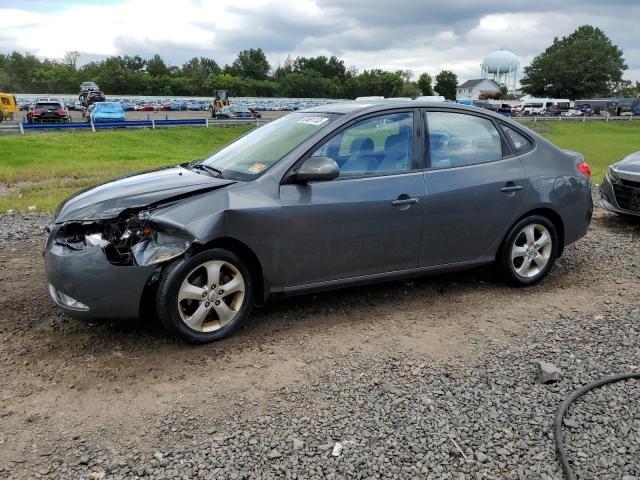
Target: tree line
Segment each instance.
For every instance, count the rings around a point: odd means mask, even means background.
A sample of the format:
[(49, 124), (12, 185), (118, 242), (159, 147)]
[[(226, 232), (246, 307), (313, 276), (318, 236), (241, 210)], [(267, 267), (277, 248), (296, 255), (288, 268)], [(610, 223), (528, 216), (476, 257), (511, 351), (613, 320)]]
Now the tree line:
[[(438, 94), (455, 100), (458, 81), (456, 74), (445, 69), (433, 78), (425, 72), (414, 82), (411, 70), (390, 71), (371, 69), (358, 73), (354, 67), (347, 68), (343, 60), (327, 56), (287, 58), (282, 65), (270, 66), (263, 49), (242, 50), (230, 65), (220, 66), (213, 58), (193, 57), (181, 66), (168, 65), (158, 54), (146, 59), (136, 55), (113, 56), (78, 66), (79, 52), (69, 52), (62, 60), (42, 59), (27, 53), (0, 54), (0, 91), (15, 93), (77, 93), (81, 81), (95, 81), (108, 95), (211, 96), (214, 89), (228, 90), (231, 96), (356, 98), (362, 96), (409, 97)], [(596, 96), (640, 97), (640, 83), (623, 80), (622, 75), (626, 67), (622, 50), (612, 43), (602, 30), (585, 24), (567, 37), (557, 38), (525, 68), (521, 83), (522, 91), (534, 96), (578, 99)], [(507, 86), (503, 86), (500, 97), (505, 98)]]
[[(193, 57), (181, 66), (168, 65), (158, 54), (146, 59), (138, 55), (113, 56), (78, 66), (79, 52), (68, 52), (62, 60), (42, 59), (28, 53), (13, 52), (9, 54), (0, 54), (0, 90), (15, 93), (78, 93), (81, 81), (95, 81), (108, 95), (207, 96), (211, 96), (214, 89), (228, 90), (231, 96), (355, 98), (359, 96), (412, 97), (435, 94), (431, 76), (425, 73), (413, 82), (411, 71), (401, 70), (392, 72), (379, 69), (365, 70), (359, 74), (355, 68), (347, 68), (343, 60), (327, 56), (287, 58), (283, 65), (271, 67), (262, 48), (240, 51), (232, 64), (221, 67), (213, 58)], [(443, 71), (436, 78), (435, 89), (449, 98), (455, 98), (457, 79), (453, 72)]]

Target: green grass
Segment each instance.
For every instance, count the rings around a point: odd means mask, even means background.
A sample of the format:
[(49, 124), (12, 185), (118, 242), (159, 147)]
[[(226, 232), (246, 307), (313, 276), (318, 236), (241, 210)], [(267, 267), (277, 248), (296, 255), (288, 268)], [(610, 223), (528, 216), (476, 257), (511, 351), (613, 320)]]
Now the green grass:
[[(12, 209), (23, 212), (35, 205), (38, 211), (53, 211), (59, 202), (78, 190), (127, 173), (178, 163), (202, 157), (247, 131), (247, 127), (213, 128), (190, 128), (101, 132), (62, 132), (0, 137), (0, 212)], [(527, 125), (550, 140), (559, 147), (577, 151), (583, 154), (593, 169), (594, 182), (601, 181), (607, 166), (634, 151), (640, 150), (640, 122), (568, 122), (528, 122)]]
[(563, 121), (557, 122), (546, 121), (540, 122), (533, 122), (529, 121), (524, 124), (549, 140), (560, 148), (576, 151), (582, 154), (592, 169), (592, 179), (595, 184), (601, 182), (609, 165), (619, 160), (630, 153), (640, 150), (640, 122), (636, 121), (628, 122), (609, 122), (597, 121), (575, 122)]
[(62, 132), (0, 137), (0, 211), (11, 209), (26, 211), (32, 206), (36, 206), (37, 211), (53, 211), (61, 201), (79, 189), (94, 185), (127, 173), (178, 163), (202, 157), (247, 131), (247, 127), (211, 128), (197, 128), (190, 127), (152, 130), (141, 130), (102, 132)]

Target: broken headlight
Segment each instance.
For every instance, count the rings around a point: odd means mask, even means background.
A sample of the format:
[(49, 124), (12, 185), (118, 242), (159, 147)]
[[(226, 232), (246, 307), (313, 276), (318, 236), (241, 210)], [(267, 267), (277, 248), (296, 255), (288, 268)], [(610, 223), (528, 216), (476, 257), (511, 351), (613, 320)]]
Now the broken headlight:
[(79, 250), (89, 246), (101, 247), (110, 263), (123, 266), (139, 265), (144, 266), (158, 264), (172, 259), (186, 252), (191, 246), (194, 240), (193, 236), (174, 227), (166, 227), (152, 223), (149, 219), (149, 215), (147, 211), (121, 218), (91, 222), (71, 222), (62, 226), (56, 237), (56, 242), (74, 250)]
[(193, 238), (189, 236), (177, 233), (167, 233), (153, 229), (148, 236), (144, 239), (135, 244), (131, 249), (134, 257), (137, 264), (144, 266), (158, 264), (180, 256), (188, 250), (193, 242)]

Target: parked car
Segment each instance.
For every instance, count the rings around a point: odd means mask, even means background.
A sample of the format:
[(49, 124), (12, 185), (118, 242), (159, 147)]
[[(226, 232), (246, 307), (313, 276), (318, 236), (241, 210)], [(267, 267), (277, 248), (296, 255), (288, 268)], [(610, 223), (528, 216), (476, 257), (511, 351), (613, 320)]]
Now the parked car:
[(27, 112), (27, 122), (31, 124), (40, 123), (56, 123), (71, 122), (71, 117), (69, 112), (66, 108), (64, 103), (61, 99), (45, 97), (37, 99), (32, 109)]
[(520, 113), (523, 115), (535, 116), (544, 114), (545, 110), (544, 103), (528, 103), (524, 104), (520, 110)]
[(589, 116), (593, 115), (594, 111), (591, 105), (589, 104), (581, 104), (577, 106), (577, 108), (581, 113), (584, 116)]
[(170, 103), (171, 110), (175, 111), (179, 111), (186, 110), (186, 103), (182, 101), (174, 101)]
[(543, 280), (566, 247), (585, 235), (592, 215), (590, 169), (580, 154), (559, 149), (534, 132), (504, 116), (485, 110), (452, 104), (405, 101), (385, 101), (372, 103), (348, 102), (292, 113), (255, 129), (205, 159), (132, 175), (81, 192), (61, 204), (49, 229), (44, 258), (51, 296), (65, 311), (83, 318), (122, 318), (139, 316), (142, 310), (153, 309), (164, 326), (187, 341), (202, 343), (228, 336), (249, 317), (252, 305), (280, 296), (498, 263), (508, 282), (524, 287)]
[(609, 167), (605, 177), (600, 186), (601, 206), (608, 210), (622, 215), (635, 216), (640, 217), (640, 150), (627, 156), (618, 162)]
[(11, 94), (4, 93), (0, 93), (0, 123), (8, 118), (12, 118), (14, 113), (18, 113), (19, 109), (17, 101), (15, 96)]
[(100, 89), (99, 88), (96, 83), (92, 82), (82, 82), (80, 86), (81, 93), (82, 92), (98, 91)]
[(152, 103), (148, 103), (140, 106), (140, 111), (155, 111), (158, 109), (156, 105)]
[(100, 102), (91, 105), (87, 111), (86, 120), (88, 122), (98, 123), (125, 122), (125, 112), (120, 103), (116, 102)]
[(87, 107), (93, 103), (102, 102), (106, 101), (106, 98), (102, 91), (90, 91), (87, 95), (86, 105)]
[(564, 117), (573, 117), (584, 116), (583, 112), (579, 110), (581, 109), (575, 108), (571, 108), (565, 112), (561, 112), (560, 115)]
[(125, 112), (128, 111), (132, 111), (134, 110), (134, 106), (131, 102), (127, 101), (122, 101), (121, 104), (122, 108)]
[(239, 106), (231, 106), (227, 107), (224, 107), (216, 112), (215, 119), (248, 119), (261, 118), (260, 114), (249, 109), (250, 108)]

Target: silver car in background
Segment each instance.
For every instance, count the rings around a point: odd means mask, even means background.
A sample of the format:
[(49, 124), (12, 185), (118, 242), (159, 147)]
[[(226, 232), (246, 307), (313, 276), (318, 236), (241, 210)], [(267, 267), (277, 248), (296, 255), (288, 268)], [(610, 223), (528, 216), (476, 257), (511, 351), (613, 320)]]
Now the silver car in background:
[(610, 211), (623, 215), (636, 216), (640, 216), (640, 152), (636, 152), (629, 155), (615, 164), (610, 166), (604, 179), (600, 186), (601, 203), (602, 207)]
[(67, 312), (82, 318), (127, 318), (151, 308), (166, 328), (187, 341), (202, 343), (228, 336), (248, 318), (252, 306), (276, 297), (455, 270), (497, 263), (510, 283), (521, 287), (542, 281), (566, 246), (585, 236), (592, 214), (590, 170), (580, 154), (561, 150), (522, 125), (487, 110), (453, 104), (412, 101), (370, 101), (333, 103), (290, 114), (252, 131), (203, 160), (125, 177), (79, 193), (62, 204), (55, 217), (45, 249), (45, 265), (52, 299)]

